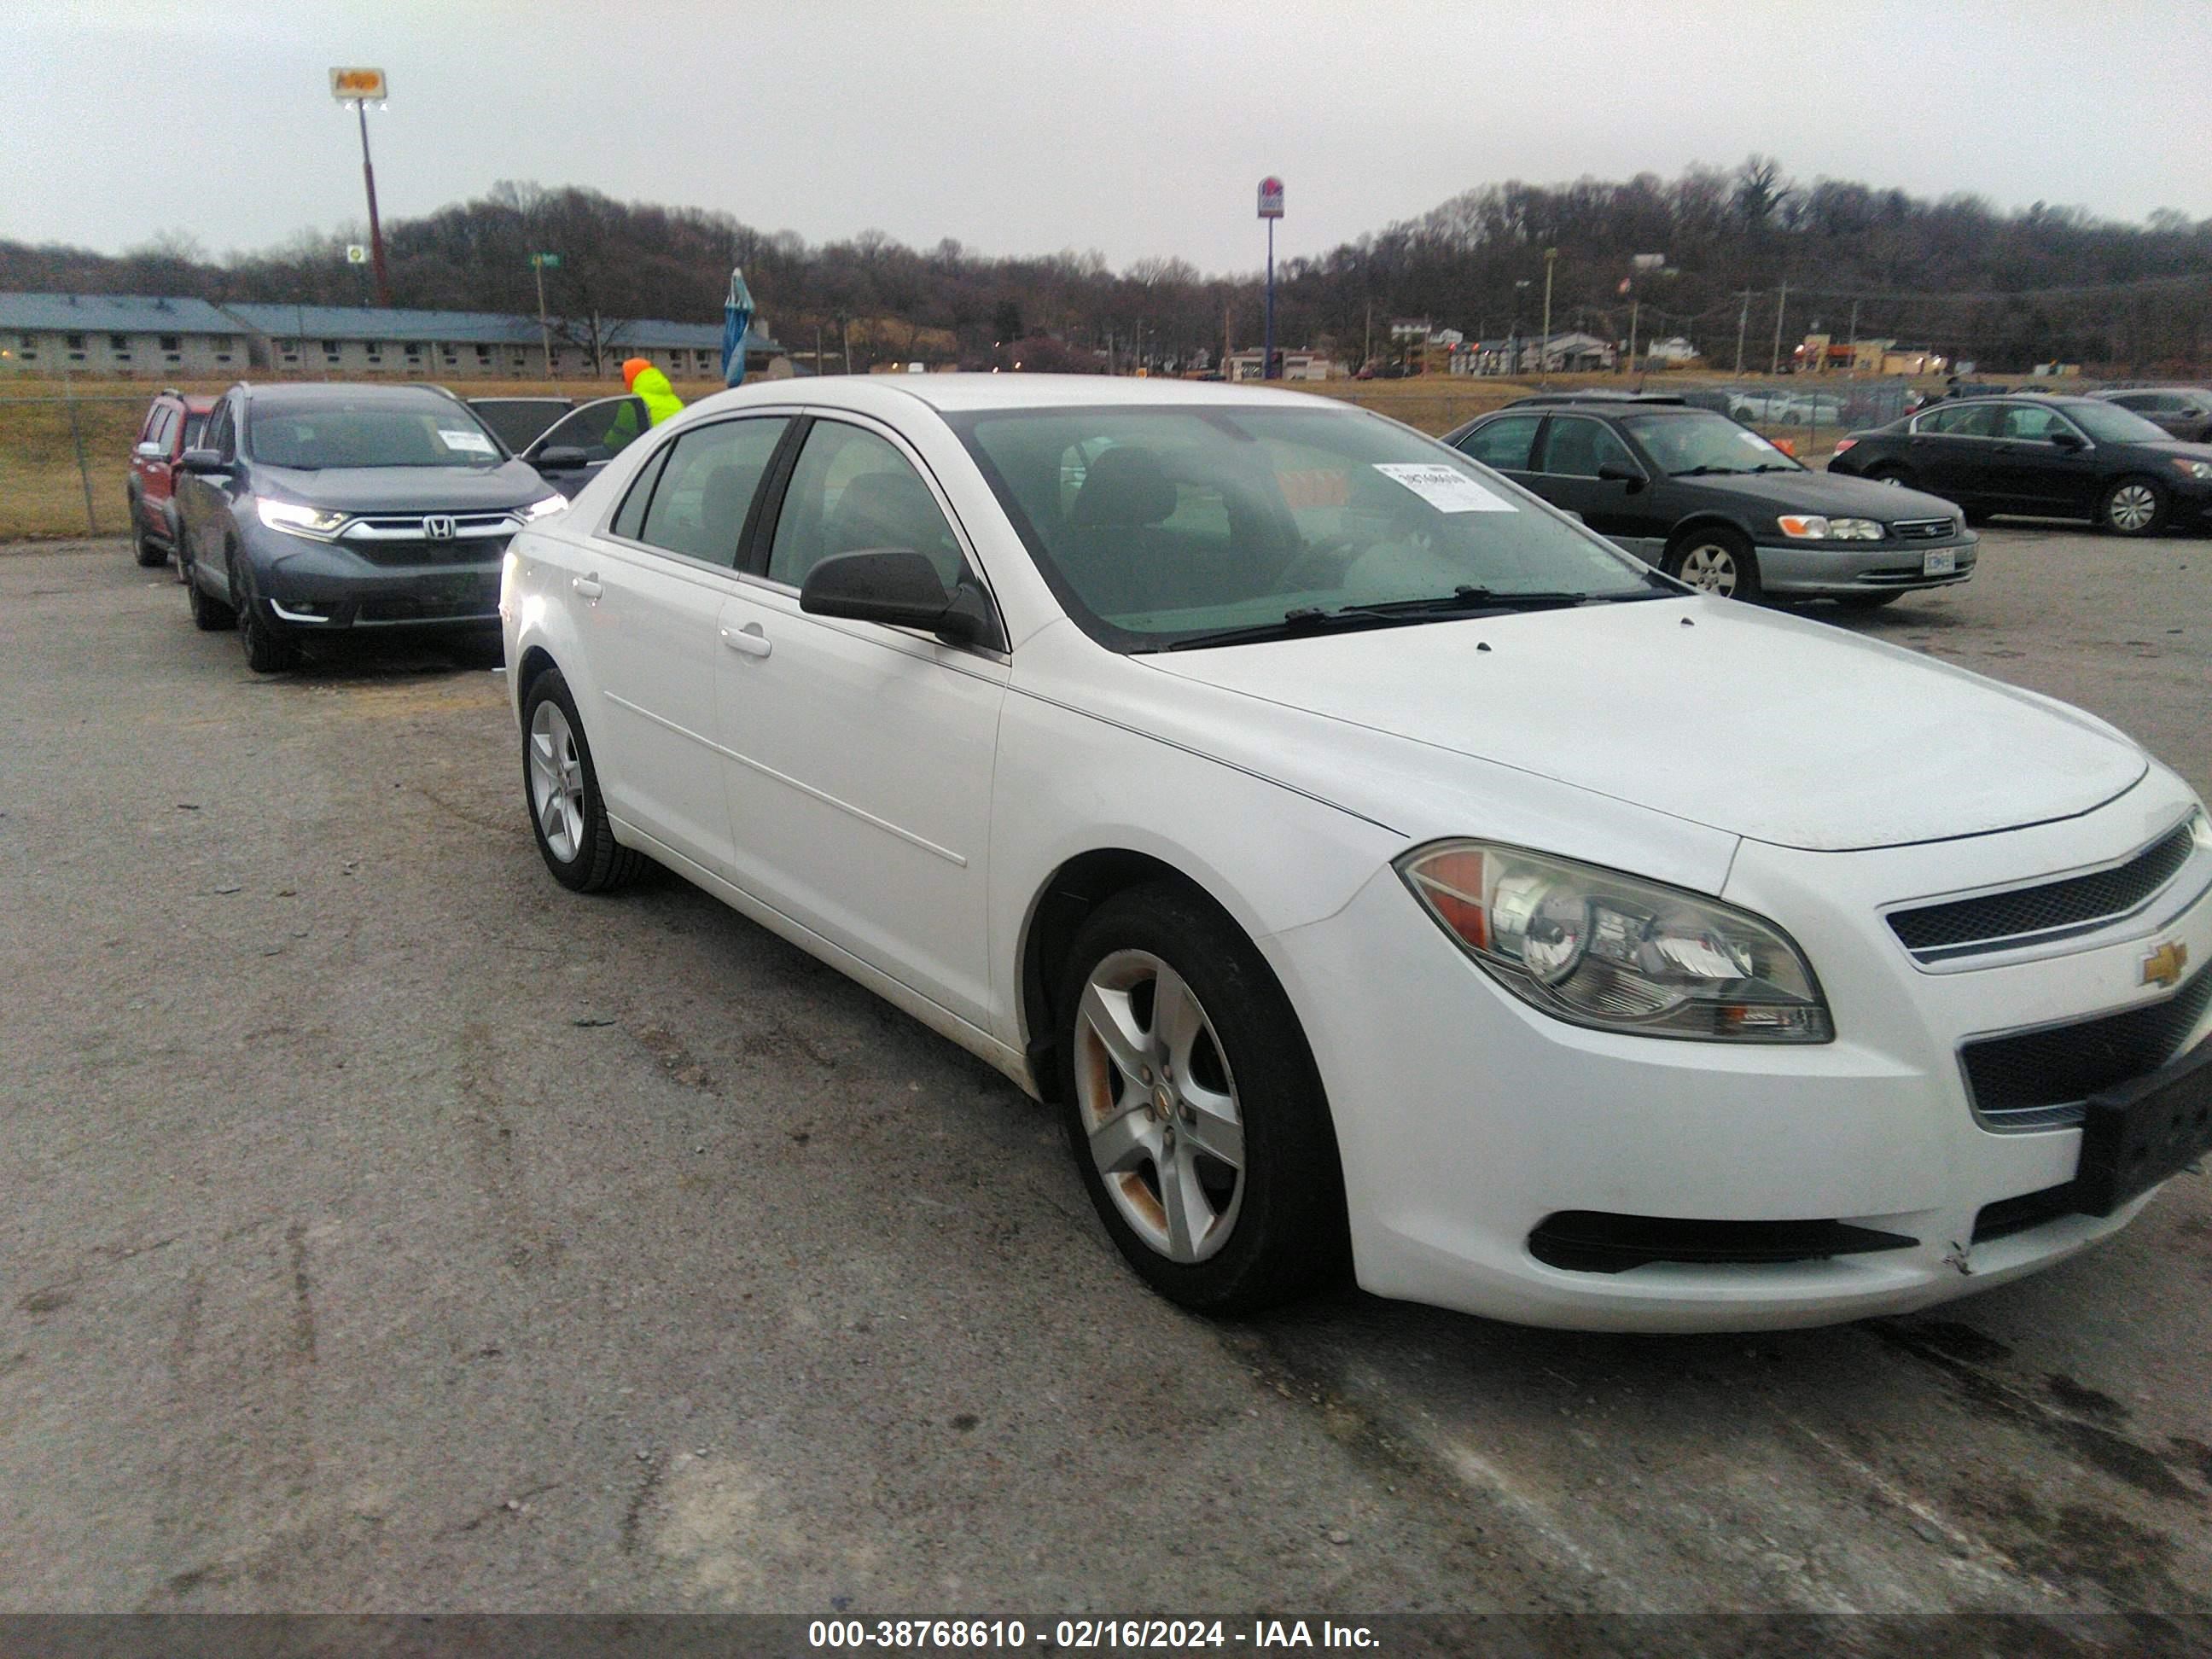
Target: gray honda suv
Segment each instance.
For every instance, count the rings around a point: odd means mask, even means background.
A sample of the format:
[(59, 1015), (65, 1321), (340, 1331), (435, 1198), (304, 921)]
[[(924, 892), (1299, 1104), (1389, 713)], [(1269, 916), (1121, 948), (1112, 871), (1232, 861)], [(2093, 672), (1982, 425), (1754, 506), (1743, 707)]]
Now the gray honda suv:
[(208, 631), (237, 626), (249, 665), (267, 673), (295, 666), (303, 639), (352, 629), (435, 629), (495, 646), (501, 559), (509, 538), (525, 524), (567, 507), (532, 467), (514, 458), (464, 401), (435, 386), (328, 385), (240, 386), (229, 389), (209, 418), (201, 445), (181, 456), (176, 498), (185, 579), (195, 624)]

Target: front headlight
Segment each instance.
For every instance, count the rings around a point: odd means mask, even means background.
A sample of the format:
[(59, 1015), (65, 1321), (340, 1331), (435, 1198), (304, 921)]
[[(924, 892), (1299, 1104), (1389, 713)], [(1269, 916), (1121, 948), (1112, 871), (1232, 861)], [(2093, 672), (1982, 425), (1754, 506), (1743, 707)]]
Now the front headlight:
[(564, 509), (569, 505), (568, 498), (556, 493), (529, 504), (521, 509), (521, 515), (526, 522), (533, 522)]
[(1701, 896), (1562, 859), (1469, 839), (1417, 848), (1395, 864), (1414, 896), (1469, 957), (1509, 991), (1547, 1013), (1577, 1024), (1606, 1030), (1686, 1039), (1799, 1043), (1832, 1041), (1833, 1024), (1809, 963), (1778, 927), (1752, 915)]
[(1879, 522), (1858, 518), (1831, 518), (1820, 515), (1784, 515), (1777, 520), (1784, 534), (1796, 539), (1881, 540), (1885, 537), (1884, 528)]
[(2170, 459), (2173, 466), (2185, 476), (2198, 480), (2212, 479), (2212, 463), (2184, 457), (2174, 457)]
[(257, 511), (263, 523), (270, 528), (315, 539), (330, 540), (349, 517), (346, 514), (257, 496)]

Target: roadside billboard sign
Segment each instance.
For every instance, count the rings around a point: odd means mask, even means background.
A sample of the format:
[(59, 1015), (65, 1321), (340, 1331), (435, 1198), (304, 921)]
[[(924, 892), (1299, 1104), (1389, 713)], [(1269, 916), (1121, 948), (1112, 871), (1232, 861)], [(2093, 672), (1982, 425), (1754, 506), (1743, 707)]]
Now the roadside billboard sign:
[(1258, 216), (1264, 219), (1279, 219), (1284, 216), (1284, 184), (1280, 179), (1272, 176), (1262, 179), (1258, 188)]
[(329, 70), (331, 94), (338, 101), (381, 101), (388, 96), (386, 73), (380, 68), (352, 67), (333, 67)]

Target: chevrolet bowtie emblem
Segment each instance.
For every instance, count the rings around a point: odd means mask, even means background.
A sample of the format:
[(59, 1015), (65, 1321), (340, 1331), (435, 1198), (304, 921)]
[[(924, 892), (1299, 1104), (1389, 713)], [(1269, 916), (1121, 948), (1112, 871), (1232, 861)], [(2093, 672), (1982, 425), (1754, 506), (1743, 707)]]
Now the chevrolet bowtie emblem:
[(2148, 952), (2142, 961), (2141, 971), (2142, 984), (2171, 987), (2179, 981), (2188, 958), (2188, 951), (2185, 944), (2177, 941), (2169, 941)]

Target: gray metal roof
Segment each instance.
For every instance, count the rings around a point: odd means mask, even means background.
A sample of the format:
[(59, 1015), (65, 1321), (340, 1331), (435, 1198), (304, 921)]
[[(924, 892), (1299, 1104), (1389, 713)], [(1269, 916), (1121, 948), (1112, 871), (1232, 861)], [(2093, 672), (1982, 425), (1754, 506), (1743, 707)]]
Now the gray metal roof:
[(194, 298), (10, 292), (0, 293), (0, 331), (233, 335), (241, 332), (240, 323), (205, 301)]
[(225, 307), (252, 331), (276, 338), (443, 342), (471, 343), (530, 344), (538, 341), (537, 319), (501, 313), (242, 302)]
[[(525, 346), (539, 343), (539, 324), (534, 316), (494, 313), (249, 302), (217, 307), (197, 299), (0, 292), (0, 330), (81, 332), (147, 332), (228, 335), (247, 331), (280, 339), (444, 343)], [(656, 319), (610, 319), (605, 324), (607, 349), (702, 349), (720, 354), (722, 324)], [(781, 352), (783, 349), (757, 324), (749, 332), (747, 350)]]

